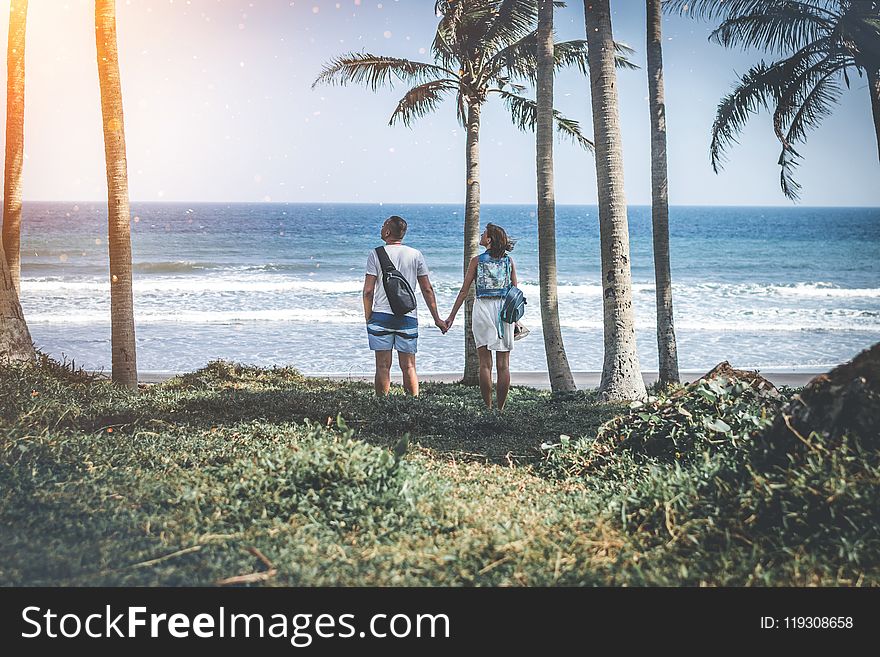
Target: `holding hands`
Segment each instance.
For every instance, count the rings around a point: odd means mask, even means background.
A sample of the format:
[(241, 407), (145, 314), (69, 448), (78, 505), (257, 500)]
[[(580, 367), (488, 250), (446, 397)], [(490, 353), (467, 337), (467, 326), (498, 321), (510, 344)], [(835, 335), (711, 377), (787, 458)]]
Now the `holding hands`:
[(455, 313), (451, 313), (446, 320), (441, 319), (439, 316), (435, 318), (435, 325), (440, 329), (443, 334), (446, 334), (452, 326), (455, 318)]

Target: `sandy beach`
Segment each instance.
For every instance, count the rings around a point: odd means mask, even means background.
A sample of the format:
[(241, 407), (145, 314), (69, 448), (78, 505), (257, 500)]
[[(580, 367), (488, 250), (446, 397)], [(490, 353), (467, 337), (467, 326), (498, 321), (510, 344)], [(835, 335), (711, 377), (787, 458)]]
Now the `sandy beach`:
[[(824, 372), (816, 371), (796, 371), (760, 371), (762, 375), (777, 386), (801, 387), (817, 375)], [(546, 372), (512, 372), (512, 385), (526, 386), (541, 389), (550, 389), (549, 379)], [(602, 372), (589, 371), (573, 372), (578, 389), (589, 389), (598, 387)], [(421, 382), (455, 383), (461, 379), (461, 373), (427, 373), (419, 376)], [(158, 383), (178, 374), (177, 372), (159, 371), (144, 371), (139, 373), (139, 382), (144, 383)], [(373, 373), (361, 374), (317, 375), (313, 377), (347, 381), (373, 381)], [(681, 372), (682, 381), (687, 382), (696, 380), (706, 372)], [(658, 375), (656, 371), (647, 371), (642, 374), (647, 386), (657, 382)], [(392, 370), (392, 383), (401, 383), (400, 373)]]

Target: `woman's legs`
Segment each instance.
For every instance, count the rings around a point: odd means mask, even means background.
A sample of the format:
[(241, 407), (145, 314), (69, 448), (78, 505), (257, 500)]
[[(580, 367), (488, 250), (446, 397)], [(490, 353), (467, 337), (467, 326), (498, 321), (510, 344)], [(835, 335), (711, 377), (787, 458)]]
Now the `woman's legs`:
[(503, 351), (496, 352), (497, 372), (497, 407), (499, 411), (503, 411), (509, 391), (510, 385), (509, 356), (511, 352)]
[(482, 397), (487, 408), (492, 409), (492, 353), (484, 346), (478, 347), (479, 365), (479, 380)]

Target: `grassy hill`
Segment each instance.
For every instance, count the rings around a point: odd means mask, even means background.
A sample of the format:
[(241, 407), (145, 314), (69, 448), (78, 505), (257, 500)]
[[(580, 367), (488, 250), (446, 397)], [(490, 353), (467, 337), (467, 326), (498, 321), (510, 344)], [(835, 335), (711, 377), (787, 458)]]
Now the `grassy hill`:
[(45, 359), (37, 366), (0, 365), (0, 584), (13, 585), (543, 585), (880, 585), (880, 462), (877, 436), (847, 436), (842, 442), (810, 437), (809, 446), (771, 443), (761, 437), (791, 392), (774, 395), (731, 380), (713, 380), (635, 408), (600, 404), (589, 391), (556, 398), (546, 391), (513, 388), (505, 414), (483, 411), (478, 391), (456, 385), (426, 384), (419, 399), (406, 398), (398, 388), (386, 399), (376, 399), (368, 385), (305, 378), (291, 369), (259, 369), (220, 362), (133, 394)]

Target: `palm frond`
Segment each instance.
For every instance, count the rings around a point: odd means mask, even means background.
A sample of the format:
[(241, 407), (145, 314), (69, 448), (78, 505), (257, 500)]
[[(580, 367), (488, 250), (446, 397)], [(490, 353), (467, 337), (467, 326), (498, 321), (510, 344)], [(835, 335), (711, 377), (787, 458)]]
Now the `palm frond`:
[(676, 14), (709, 21), (717, 19), (726, 20), (734, 17), (777, 10), (782, 7), (807, 7), (832, 19), (836, 14), (835, 8), (841, 3), (835, 1), (825, 0), (663, 0), (663, 10), (668, 14)]
[(729, 18), (711, 33), (709, 39), (726, 47), (738, 46), (744, 49), (751, 48), (765, 49), (775, 53), (784, 54), (801, 49), (809, 43), (823, 37), (834, 28), (834, 24), (810, 7), (799, 4), (797, 6), (773, 9)]
[(490, 40), (487, 36), (497, 16), (497, 6), (500, 0), (469, 0), (457, 37), (457, 50), (462, 56), (476, 67), (490, 54), (499, 48), (497, 41)]
[(431, 50), (434, 60), (443, 66), (449, 68), (455, 65), (456, 59), (452, 44), (447, 39), (447, 34), (438, 29), (435, 33), (431, 46)]
[(589, 74), (587, 51), (587, 40), (569, 40), (571, 41), (558, 42), (554, 43), (554, 52), (555, 68), (559, 69), (571, 66), (575, 66), (585, 75)]
[[(510, 112), (514, 125), (524, 131), (535, 131), (537, 124), (537, 103), (530, 99), (498, 89), (492, 91), (499, 94)], [(582, 134), (579, 122), (564, 116), (554, 108), (553, 115), (558, 133), (569, 138), (576, 144), (592, 152), (594, 148), (593, 142)]]
[(515, 43), (533, 31), (537, 20), (538, 3), (534, 0), (501, 0), (494, 3), (490, 11), (493, 17), (485, 34), (484, 40), (487, 52), (493, 52), (508, 44)]
[(349, 53), (329, 61), (312, 85), (313, 88), (322, 84), (345, 86), (349, 84), (364, 84), (375, 92), (380, 86), (393, 85), (394, 79), (410, 84), (419, 84), (438, 77), (456, 76), (453, 72), (436, 65), (397, 58), (380, 56), (367, 53)]
[(492, 56), (486, 65), (497, 74), (503, 70), (511, 77), (518, 77), (533, 81), (536, 77), (537, 65), (537, 31), (533, 30), (515, 42), (501, 49)]
[[(537, 75), (537, 31), (531, 33), (519, 41), (499, 51), (489, 63), (498, 70), (503, 70), (511, 77), (518, 77), (535, 83)], [(588, 74), (587, 40), (573, 40), (554, 43), (554, 54), (555, 66), (557, 70), (571, 66), (576, 66), (584, 75)], [(638, 67), (627, 60), (621, 66)]]
[(852, 54), (857, 63), (867, 71), (880, 69), (880, 4), (872, 1), (862, 3), (851, 3), (848, 10), (843, 13), (837, 26), (842, 42), (857, 49)]
[(726, 147), (733, 143), (749, 117), (764, 108), (772, 111), (773, 127), (782, 148), (779, 159), (781, 188), (787, 197), (797, 200), (801, 187), (793, 177), (801, 157), (794, 146), (806, 141), (808, 131), (817, 127), (833, 110), (843, 91), (840, 79), (849, 88), (849, 71), (854, 68), (858, 75), (880, 67), (880, 2), (855, 0), (663, 0), (664, 11), (709, 20), (720, 20), (720, 24), (710, 35), (709, 39), (727, 47), (758, 48), (779, 54), (784, 58), (769, 65), (762, 61), (740, 78), (735, 89), (720, 102), (712, 129), (710, 152), (713, 169), (719, 172)]
[(636, 70), (640, 68), (638, 65), (631, 61), (630, 57), (635, 54), (636, 51), (631, 47), (621, 42), (614, 41), (615, 57), (615, 66), (617, 69), (632, 70)]
[(436, 0), (435, 5), (435, 14), (440, 17), (432, 45), (432, 53), (436, 60), (441, 62), (444, 66), (451, 67), (461, 53), (457, 51), (458, 34), (461, 28), (466, 8), (466, 2), (462, 0)]
[[(588, 40), (571, 40), (562, 42), (555, 42), (554, 47), (555, 66), (556, 70), (575, 65), (585, 75), (589, 75), (588, 54)], [(631, 61), (630, 57), (635, 54), (635, 50), (623, 42), (614, 41), (615, 67), (621, 69), (638, 70), (639, 66)]]
[(731, 144), (737, 142), (736, 135), (741, 131), (748, 119), (762, 108), (767, 109), (778, 104), (793, 77), (801, 73), (822, 57), (825, 41), (821, 39), (810, 44), (790, 57), (767, 65), (763, 60), (741, 77), (734, 90), (722, 99), (718, 107), (715, 120), (712, 127), (710, 154), (713, 170), (717, 173), (722, 167), (725, 149)]
[(799, 200), (802, 185), (796, 181), (794, 175), (800, 160), (801, 156), (794, 151), (789, 149), (783, 149), (780, 155), (778, 162), (780, 169), (780, 186), (785, 196), (792, 200)]
[[(509, 76), (523, 78), (535, 84), (537, 73), (537, 32), (534, 31), (519, 41), (499, 51), (490, 61), (490, 65), (507, 72)], [(575, 65), (583, 74), (588, 75), (588, 45), (586, 40), (572, 40), (554, 43), (554, 52), (555, 68), (559, 70)], [(625, 44), (615, 41), (615, 62), (618, 69), (639, 69), (637, 65), (628, 58), (636, 51)]]
[(805, 68), (799, 73), (788, 78), (785, 89), (777, 101), (773, 116), (773, 126), (777, 137), (784, 147), (791, 148), (791, 144), (804, 141), (808, 130), (817, 128), (823, 119), (829, 115), (842, 93), (841, 87), (832, 77), (840, 73), (846, 74), (846, 67), (852, 64), (852, 60), (844, 54), (832, 54)]
[(838, 72), (845, 69), (846, 61), (833, 58), (826, 58), (806, 71), (791, 86), (780, 99), (774, 114), (774, 129), (782, 146), (778, 163), (781, 167), (780, 184), (785, 196), (793, 200), (798, 200), (801, 186), (794, 178), (794, 173), (802, 157), (794, 147), (794, 143), (805, 142), (808, 130), (817, 128), (825, 117), (829, 116), (843, 91), (835, 77)]
[(778, 62), (768, 65), (761, 61), (741, 77), (735, 89), (720, 101), (711, 133), (710, 156), (713, 169), (717, 174), (723, 166), (725, 148), (733, 143), (737, 143), (736, 137), (751, 116), (757, 113), (761, 108), (768, 109), (775, 100), (781, 96), (785, 81), (782, 64)]
[(399, 102), (390, 119), (389, 125), (393, 125), (398, 120), (402, 121), (405, 126), (410, 127), (413, 121), (434, 111), (447, 93), (458, 88), (456, 81), (447, 79), (442, 79), (429, 82), (410, 89)]
[(450, 0), (446, 2), (435, 2), (435, 11), (441, 17), (435, 38), (438, 53), (441, 46), (446, 48), (451, 55), (451, 58), (463, 63), (467, 61), (474, 63), (480, 58), (480, 54), (491, 47), (486, 37), (497, 16), (498, 7), (502, 0)]

